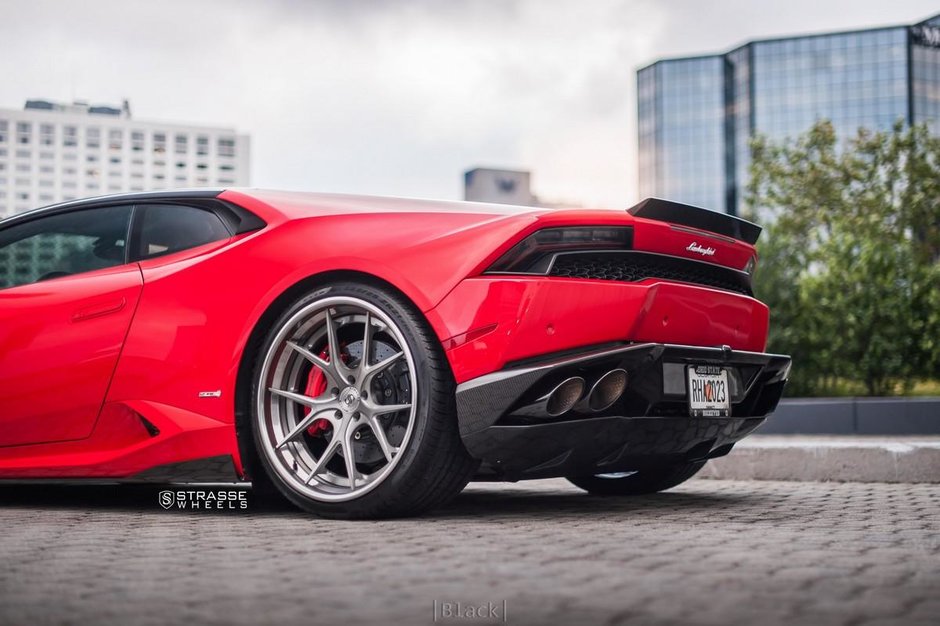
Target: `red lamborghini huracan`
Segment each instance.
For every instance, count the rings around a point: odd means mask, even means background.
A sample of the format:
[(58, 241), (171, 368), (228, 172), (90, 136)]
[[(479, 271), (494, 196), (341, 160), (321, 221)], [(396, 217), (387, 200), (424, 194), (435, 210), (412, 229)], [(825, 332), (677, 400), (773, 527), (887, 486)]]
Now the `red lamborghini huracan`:
[(0, 478), (170, 482), (250, 480), (260, 493), (281, 494), (306, 510), (330, 517), (374, 517), (415, 513), (449, 500), (470, 481), (565, 477), (593, 494), (625, 495), (663, 490), (690, 478), (708, 459), (725, 454), (775, 409), (789, 371), (790, 358), (764, 353), (769, 311), (750, 294), (758, 226), (727, 215), (652, 198), (628, 210), (568, 210), (252, 190), (197, 190), (119, 195), (71, 202), (17, 215), (0, 222)]

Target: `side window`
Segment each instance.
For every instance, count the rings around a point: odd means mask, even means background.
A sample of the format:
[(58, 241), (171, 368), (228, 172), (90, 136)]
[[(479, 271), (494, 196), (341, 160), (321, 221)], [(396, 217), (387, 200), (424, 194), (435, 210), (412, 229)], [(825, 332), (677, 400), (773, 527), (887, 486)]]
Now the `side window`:
[(115, 206), (80, 210), (39, 218), (0, 230), (0, 289), (23, 285), (74, 274), (120, 265), (126, 263), (126, 242), (131, 211), (131, 206)]
[(229, 238), (231, 235), (219, 217), (211, 211), (188, 206), (176, 205), (138, 205), (136, 210), (132, 251), (134, 260), (144, 260), (184, 250), (215, 241)]

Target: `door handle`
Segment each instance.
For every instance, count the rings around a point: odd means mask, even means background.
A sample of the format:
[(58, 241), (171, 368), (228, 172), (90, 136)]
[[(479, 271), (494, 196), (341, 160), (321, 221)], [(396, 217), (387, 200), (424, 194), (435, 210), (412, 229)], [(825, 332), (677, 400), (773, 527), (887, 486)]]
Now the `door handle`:
[(71, 318), (72, 322), (78, 322), (118, 312), (122, 310), (126, 305), (126, 299), (123, 297), (106, 302), (93, 305), (79, 309), (73, 313)]

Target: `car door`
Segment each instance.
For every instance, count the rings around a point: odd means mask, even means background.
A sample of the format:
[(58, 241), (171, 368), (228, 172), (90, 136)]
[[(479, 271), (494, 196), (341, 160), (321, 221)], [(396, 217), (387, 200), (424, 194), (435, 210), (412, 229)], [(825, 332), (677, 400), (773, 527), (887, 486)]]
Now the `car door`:
[(128, 262), (127, 243), (133, 209), (128, 205), (85, 208), (42, 214), (0, 227), (0, 446), (33, 444), (86, 438), (93, 430), (110, 382), (143, 285), (139, 265)]

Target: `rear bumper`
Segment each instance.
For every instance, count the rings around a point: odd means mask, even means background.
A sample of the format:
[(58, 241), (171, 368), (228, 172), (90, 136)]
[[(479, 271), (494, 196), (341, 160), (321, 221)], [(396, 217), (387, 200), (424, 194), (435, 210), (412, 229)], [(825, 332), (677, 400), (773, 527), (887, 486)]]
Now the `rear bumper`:
[[(786, 356), (736, 350), (655, 343), (638, 343), (533, 359), (457, 385), (457, 410), (461, 437), (470, 454), (482, 461), (481, 476), (510, 480), (604, 473), (641, 469), (648, 466), (710, 458), (726, 454), (736, 442), (754, 430), (775, 408), (783, 391), (791, 360)], [(558, 418), (536, 418), (519, 411), (569, 376), (580, 376), (590, 383), (615, 367), (626, 370), (629, 381), (626, 391), (611, 407), (595, 413), (582, 403)], [(689, 417), (684, 368), (690, 364), (712, 364), (727, 367), (731, 373), (731, 416), (718, 418)]]
[(426, 312), (444, 346), (457, 382), (462, 383), (507, 367), (517, 360), (615, 342), (664, 343), (704, 346), (728, 345), (737, 350), (764, 351), (768, 328), (768, 311), (766, 306), (754, 298), (735, 293), (688, 284), (651, 279), (636, 283), (601, 280), (546, 277), (484, 276), (463, 280), (436, 308)]

